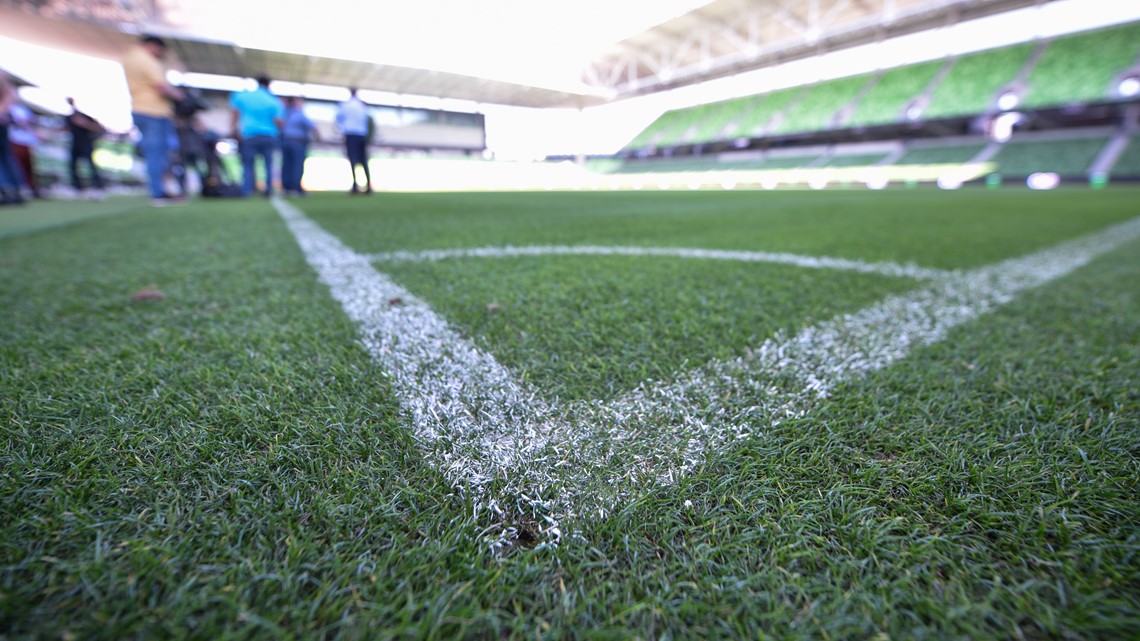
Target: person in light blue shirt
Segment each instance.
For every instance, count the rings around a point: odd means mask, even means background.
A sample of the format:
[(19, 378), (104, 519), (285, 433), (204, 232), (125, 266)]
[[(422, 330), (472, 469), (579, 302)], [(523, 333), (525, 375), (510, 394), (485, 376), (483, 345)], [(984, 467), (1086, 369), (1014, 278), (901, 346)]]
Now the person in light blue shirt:
[(305, 195), (302, 185), (304, 166), (310, 140), (315, 137), (316, 131), (314, 123), (303, 111), (303, 100), (299, 97), (291, 97), (286, 99), (285, 115), (282, 130), (282, 188), (285, 194), (301, 196)]
[(344, 135), (347, 154), (352, 174), (352, 182), (351, 193), (355, 195), (361, 193), (356, 174), (357, 165), (362, 166), (365, 180), (365, 186), (364, 193), (371, 194), (372, 190), (368, 161), (368, 143), (370, 119), (365, 103), (357, 95), (356, 88), (350, 88), (350, 98), (339, 105), (336, 118), (337, 124)]
[(273, 156), (283, 123), (284, 107), (281, 101), (268, 91), (269, 77), (262, 76), (257, 78), (258, 87), (251, 91), (236, 93), (231, 97), (234, 137), (238, 140), (243, 169), (242, 196), (250, 196), (254, 191), (256, 179), (255, 168), (257, 156), (262, 158), (265, 174), (265, 197), (273, 194)]

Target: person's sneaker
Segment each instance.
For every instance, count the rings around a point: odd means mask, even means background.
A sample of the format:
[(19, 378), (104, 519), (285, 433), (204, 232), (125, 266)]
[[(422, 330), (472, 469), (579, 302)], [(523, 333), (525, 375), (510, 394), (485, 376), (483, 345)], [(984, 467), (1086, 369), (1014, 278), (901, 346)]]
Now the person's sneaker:
[(151, 206), (160, 208), (173, 206), (184, 205), (188, 203), (188, 199), (184, 196), (166, 196), (158, 198), (151, 198)]

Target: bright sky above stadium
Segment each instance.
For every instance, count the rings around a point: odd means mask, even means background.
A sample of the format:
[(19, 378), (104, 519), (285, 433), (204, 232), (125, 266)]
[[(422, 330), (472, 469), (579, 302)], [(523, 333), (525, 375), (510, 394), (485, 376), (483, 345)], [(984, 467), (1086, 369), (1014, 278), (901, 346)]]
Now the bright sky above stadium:
[[(352, 0), (241, 0), (184, 0), (168, 3), (167, 19), (189, 33), (246, 47), (443, 71), (555, 89), (581, 87), (581, 69), (604, 47), (708, 3), (704, 0), (577, 0), (570, 2), (519, 0), (456, 0), (359, 2)], [(546, 154), (613, 152), (664, 110), (753, 93), (758, 85), (772, 89), (1074, 31), (1140, 18), (1140, 3), (1117, 0), (1063, 0), (805, 60), (587, 110), (538, 110), (479, 105), (477, 109), (487, 114), (488, 144), (499, 157), (540, 157)], [(53, 51), (26, 42), (0, 37), (0, 58), (9, 69), (40, 87), (25, 92), (30, 100), (56, 111), (66, 111), (65, 96), (74, 95), (83, 108), (116, 129), (130, 127), (125, 85), (118, 62)], [(407, 106), (428, 106), (407, 95)]]

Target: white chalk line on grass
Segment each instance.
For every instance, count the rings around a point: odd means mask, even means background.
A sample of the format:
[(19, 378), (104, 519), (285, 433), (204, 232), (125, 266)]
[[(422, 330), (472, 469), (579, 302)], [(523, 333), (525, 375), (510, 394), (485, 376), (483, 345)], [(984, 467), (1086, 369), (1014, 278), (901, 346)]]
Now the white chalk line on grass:
[(946, 276), (947, 271), (907, 264), (880, 262), (875, 263), (841, 258), (808, 256), (789, 253), (668, 247), (608, 246), (582, 245), (546, 245), (542, 246), (518, 246), (399, 251), (370, 254), (368, 258), (376, 262), (408, 262), (437, 261), (456, 258), (503, 258), (537, 256), (605, 256), (660, 257), (782, 264), (811, 269), (829, 269), (925, 280)]
[(530, 517), (545, 520), (547, 533), (556, 541), (560, 518), (602, 514), (657, 485), (674, 483), (719, 451), (789, 417), (802, 416), (837, 386), (890, 365), (914, 349), (943, 340), (951, 330), (1012, 300), (1017, 294), (1073, 271), (1100, 255), (1140, 237), (1140, 218), (1051, 248), (975, 270), (948, 273), (911, 292), (889, 297), (874, 305), (806, 328), (793, 335), (772, 337), (736, 360), (710, 362), (664, 383), (647, 382), (615, 401), (564, 403), (542, 396), (460, 335), (424, 303), (372, 267), (370, 257), (355, 253), (287, 203), (274, 201), (309, 262), (351, 319), (357, 322), (364, 347), (388, 373), (426, 457), (456, 489), (471, 498), (476, 510), (513, 519)]

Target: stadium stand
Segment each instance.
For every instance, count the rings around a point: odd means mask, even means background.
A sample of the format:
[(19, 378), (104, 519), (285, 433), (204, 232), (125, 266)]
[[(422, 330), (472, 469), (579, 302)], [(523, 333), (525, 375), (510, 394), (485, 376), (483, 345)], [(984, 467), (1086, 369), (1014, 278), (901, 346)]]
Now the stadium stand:
[(696, 114), (696, 121), (683, 138), (682, 142), (689, 143), (705, 143), (728, 138), (735, 122), (747, 107), (748, 98), (737, 98), (731, 100), (708, 104), (705, 110)]
[(885, 159), (887, 155), (880, 153), (874, 154), (861, 154), (831, 157), (823, 166), (828, 167), (845, 167), (868, 166), (874, 165)]
[(1140, 178), (1140, 134), (1132, 136), (1127, 146), (1124, 151), (1117, 159), (1111, 170), (1111, 176), (1114, 178)]
[(911, 147), (906, 152), (895, 164), (904, 165), (939, 164), (964, 163), (969, 161), (985, 148), (986, 143), (981, 142), (975, 143), (958, 143), (942, 145), (927, 145)]
[(718, 140), (729, 140), (737, 137), (762, 135), (770, 121), (796, 99), (803, 90), (800, 86), (763, 95), (755, 95), (681, 109), (666, 112), (635, 137), (627, 147), (635, 150), (652, 146), (665, 147)]
[[(655, 158), (627, 159), (619, 166), (594, 165), (588, 168), (597, 172), (626, 174), (635, 173), (691, 172), (727, 170), (789, 169), (804, 167), (816, 161), (820, 156), (819, 148), (815, 148), (796, 155), (783, 154), (775, 156), (758, 157), (719, 158), (715, 156), (695, 156), (680, 158)], [(881, 154), (874, 158), (882, 158)]]
[(819, 157), (819, 153), (814, 153), (805, 155), (768, 157), (758, 169), (792, 169), (805, 167), (814, 163)]
[(947, 63), (943, 60), (936, 60), (886, 71), (880, 79), (866, 94), (859, 103), (852, 115), (845, 124), (849, 126), (865, 126), (886, 123), (896, 122), (905, 118), (904, 109), (932, 81), (939, 70)]
[[(610, 170), (618, 173), (701, 172), (720, 170), (770, 170), (932, 165), (963, 164), (976, 159), (996, 163), (996, 173), (1013, 179), (1039, 172), (1054, 172), (1067, 179), (1086, 178), (1092, 171), (1115, 178), (1140, 179), (1140, 134), (1134, 134), (1124, 147), (1126, 121), (1135, 124), (1135, 113), (1120, 111), (1136, 100), (1118, 95), (1117, 83), (1140, 69), (1140, 21), (1042, 42), (1036, 41), (803, 86), (794, 87), (666, 112), (633, 140), (626, 150), (662, 147), (669, 157), (627, 158)], [(994, 113), (998, 96), (1006, 88), (1021, 93), (1021, 106), (1033, 108), (1096, 102), (1098, 111), (1030, 113), (1019, 122), (1013, 140), (1002, 145), (988, 139), (1001, 134), (984, 121), (972, 117)], [(916, 104), (922, 111), (913, 119), (906, 111)], [(795, 134), (795, 140), (757, 140)]]
[(810, 87), (802, 97), (796, 109), (792, 110), (776, 125), (771, 133), (794, 133), (827, 129), (831, 127), (838, 111), (855, 99), (859, 92), (874, 77), (869, 75), (861, 75), (822, 82)]
[(1094, 137), (1038, 140), (1016, 140), (1006, 143), (993, 159), (998, 165), (999, 173), (1009, 176), (1024, 176), (1038, 172), (1053, 172), (1065, 177), (1083, 177), (1099, 152), (1107, 142), (1107, 136)]
[(1078, 102), (1093, 102), (1116, 97), (1115, 82), (1120, 73), (1135, 65), (1140, 54), (1140, 22), (1061, 38), (1049, 45), (1028, 79), (1029, 89), (1022, 104), (1029, 107), (1036, 107)]
[(653, 173), (676, 172), (698, 172), (732, 168), (712, 157), (701, 157), (697, 156), (678, 159), (648, 159), (628, 160), (610, 173)]
[(958, 59), (932, 94), (929, 106), (923, 111), (922, 118), (933, 118), (982, 113), (989, 108), (998, 91), (1013, 81), (1026, 63), (1037, 45), (1029, 43), (966, 55)]
[(691, 113), (695, 108), (673, 110), (665, 113), (652, 123), (634, 139), (630, 146), (636, 148), (660, 145), (663, 146), (678, 143), (691, 118)]
[(755, 96), (748, 104), (748, 108), (740, 117), (733, 131), (735, 136), (753, 136), (765, 134), (772, 120), (791, 105), (797, 103), (804, 91), (804, 87), (794, 87), (781, 90), (764, 95)]

